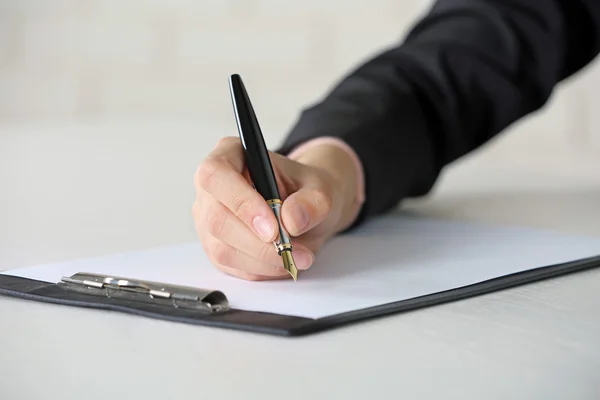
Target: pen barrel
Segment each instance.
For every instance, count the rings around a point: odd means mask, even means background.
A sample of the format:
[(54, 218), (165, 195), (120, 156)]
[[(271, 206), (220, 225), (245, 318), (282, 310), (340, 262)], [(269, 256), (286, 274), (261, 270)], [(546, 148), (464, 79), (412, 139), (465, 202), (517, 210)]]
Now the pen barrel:
[(276, 181), (275, 175), (272, 167), (268, 153), (264, 144), (254, 145), (257, 141), (262, 141), (262, 137), (257, 139), (250, 144), (241, 137), (245, 152), (245, 158), (250, 178), (256, 190), (266, 201), (280, 199), (280, 195)]
[(275, 215), (278, 222), (279, 230), (279, 234), (278, 238), (274, 243), (279, 255), (281, 255), (283, 251), (287, 250), (292, 251), (292, 246), (291, 239), (289, 235), (285, 229), (282, 222), (281, 213), (281, 200), (274, 200), (268, 201), (269, 206), (273, 211)]
[(277, 186), (276, 179), (265, 142), (255, 113), (244, 84), (240, 76), (235, 74), (230, 77), (230, 90), (240, 139), (244, 150), (247, 167), (250, 177), (255, 188), (266, 201), (280, 199), (279, 191)]

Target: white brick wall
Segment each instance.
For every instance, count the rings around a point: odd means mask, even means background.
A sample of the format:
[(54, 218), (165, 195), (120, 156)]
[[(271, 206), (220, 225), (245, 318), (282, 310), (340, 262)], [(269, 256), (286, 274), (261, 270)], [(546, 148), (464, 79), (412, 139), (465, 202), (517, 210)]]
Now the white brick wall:
[[(65, 121), (161, 118), (196, 118), (216, 125), (231, 124), (231, 108), (226, 85), (228, 73), (238, 72), (244, 75), (264, 128), (278, 140), (297, 116), (299, 109), (321, 96), (335, 80), (359, 62), (399, 39), (430, 4), (432, 0), (345, 0), (306, 0), (298, 3), (275, 0), (2, 0), (0, 4), (0, 124), (24, 121)], [(549, 148), (561, 149), (566, 146), (583, 152), (600, 147), (600, 118), (594, 107), (599, 104), (600, 67), (590, 69), (558, 91), (548, 108), (510, 128), (508, 143), (518, 143), (521, 149), (546, 154)], [(505, 153), (498, 144), (498, 157), (510, 157), (515, 147), (507, 146)]]

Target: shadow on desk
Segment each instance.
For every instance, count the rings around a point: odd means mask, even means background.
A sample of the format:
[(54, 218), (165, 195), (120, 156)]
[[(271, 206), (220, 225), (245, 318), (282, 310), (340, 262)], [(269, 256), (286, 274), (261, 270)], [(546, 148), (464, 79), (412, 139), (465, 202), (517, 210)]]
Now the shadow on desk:
[(445, 194), (433, 195), (427, 198), (407, 201), (401, 208), (413, 214), (437, 218), (445, 218), (485, 222), (497, 224), (524, 226), (573, 233), (600, 236), (600, 188), (576, 189), (571, 189), (563, 191), (542, 191), (538, 190), (534, 192), (518, 191), (513, 192)]

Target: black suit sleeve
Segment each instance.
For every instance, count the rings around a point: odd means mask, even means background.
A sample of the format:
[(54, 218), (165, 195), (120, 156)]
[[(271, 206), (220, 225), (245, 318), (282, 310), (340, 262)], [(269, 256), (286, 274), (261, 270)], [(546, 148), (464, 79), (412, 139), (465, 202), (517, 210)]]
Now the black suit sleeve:
[(323, 99), (303, 112), (278, 151), (284, 154), (305, 141), (322, 136), (335, 136), (345, 141), (356, 151), (364, 167), (366, 188), (366, 200), (354, 227), (369, 217), (389, 210), (405, 198), (423, 195), (429, 192), (445, 166), (480, 146), (517, 120), (543, 106), (558, 83), (590, 63), (599, 52), (600, 38), (600, 0), (438, 0), (432, 7), (412, 28), (399, 45), (382, 52), (343, 77)]

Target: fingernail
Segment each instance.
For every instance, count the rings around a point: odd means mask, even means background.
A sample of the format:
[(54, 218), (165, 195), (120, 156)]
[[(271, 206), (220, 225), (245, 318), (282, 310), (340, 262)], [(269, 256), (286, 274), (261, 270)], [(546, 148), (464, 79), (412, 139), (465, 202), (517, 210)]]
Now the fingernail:
[(253, 225), (260, 238), (264, 241), (268, 241), (273, 237), (274, 233), (274, 229), (266, 218), (261, 216), (258, 216), (253, 219)]
[(306, 209), (303, 205), (299, 204), (295, 204), (292, 211), (293, 213), (293, 217), (296, 224), (296, 227), (298, 230), (302, 230), (308, 225), (309, 221), (309, 217), (308, 213)]
[(293, 254), (294, 259), (296, 264), (299, 269), (304, 270), (309, 269), (312, 264), (314, 260), (312, 254), (309, 253), (305, 251), (294, 251)]

